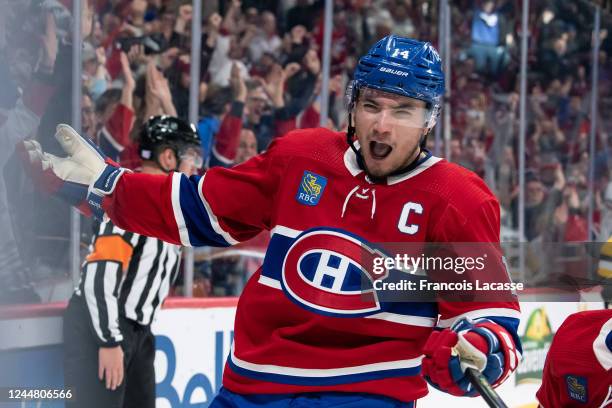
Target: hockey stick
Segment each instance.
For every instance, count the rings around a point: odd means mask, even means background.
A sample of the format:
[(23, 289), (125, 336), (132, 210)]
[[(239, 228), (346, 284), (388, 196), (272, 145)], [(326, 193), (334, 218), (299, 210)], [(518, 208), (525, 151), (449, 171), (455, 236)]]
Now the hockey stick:
[(487, 380), (481, 373), (481, 372), (474, 368), (468, 367), (465, 372), (467, 377), (471, 383), (476, 389), (478, 391), (489, 407), (494, 408), (508, 408), (507, 406), (492, 387)]
[(507, 406), (499, 396), (488, 381), (482, 374), (480, 370), (484, 369), (486, 365), (486, 359), (483, 360), (481, 351), (476, 350), (459, 332), (457, 344), (452, 349), (452, 356), (458, 356), (461, 362), (461, 366), (465, 368), (465, 374), (470, 382), (483, 398), (489, 407), (494, 408), (508, 408)]

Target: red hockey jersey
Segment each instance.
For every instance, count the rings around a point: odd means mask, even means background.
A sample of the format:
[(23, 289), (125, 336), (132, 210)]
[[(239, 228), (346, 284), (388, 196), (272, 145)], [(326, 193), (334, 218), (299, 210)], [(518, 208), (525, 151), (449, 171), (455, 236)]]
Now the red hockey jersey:
[(574, 314), (568, 317), (556, 333), (546, 359), (541, 387), (536, 394), (541, 407), (547, 408), (578, 407), (600, 408), (612, 406), (612, 310), (587, 311)]
[[(419, 376), (423, 345), (435, 326), (448, 327), (459, 317), (487, 318), (505, 327), (519, 345), (516, 335), (520, 313), (517, 301), (473, 302), (379, 302), (373, 292), (360, 290), (361, 277), (372, 272), (360, 265), (367, 243), (401, 242), (499, 242), (499, 204), (482, 180), (463, 168), (429, 154), (409, 173), (387, 178), (386, 183), (372, 184), (357, 164), (356, 156), (346, 143), (344, 134), (322, 129), (298, 130), (274, 141), (267, 152), (233, 168), (212, 168), (202, 177), (186, 177), (178, 173), (165, 177), (137, 174), (124, 174), (113, 195), (104, 199), (104, 209), (113, 221), (122, 228), (183, 245), (230, 245), (249, 239), (262, 230), (271, 230), (271, 237), (263, 266), (248, 282), (238, 304), (234, 342), (224, 373), (223, 385), (236, 393), (291, 393), (315, 391), (335, 391), (379, 394), (405, 401), (418, 399), (427, 393), (426, 382)], [(500, 257), (493, 267), (504, 268)]]

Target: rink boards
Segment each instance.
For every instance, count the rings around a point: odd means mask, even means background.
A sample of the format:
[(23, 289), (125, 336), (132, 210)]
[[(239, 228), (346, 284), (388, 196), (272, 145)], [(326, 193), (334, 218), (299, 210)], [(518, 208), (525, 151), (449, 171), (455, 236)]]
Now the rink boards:
[[(237, 298), (194, 299), (172, 298), (167, 300), (153, 327), (156, 338), (157, 353), (155, 363), (158, 401), (157, 406), (161, 408), (205, 407), (221, 385), (224, 362), (229, 352), (233, 336), (233, 323), (237, 302)], [(56, 388), (63, 386), (61, 316), (65, 306), (64, 302), (46, 305), (4, 308), (0, 310), (0, 387), (33, 387)], [(497, 390), (509, 407), (536, 407), (535, 393), (538, 389), (544, 360), (552, 336), (567, 316), (580, 310), (599, 309), (603, 306), (601, 302), (550, 302), (535, 301), (521, 303), (523, 317), (519, 330), (525, 349), (523, 362), (519, 370)], [(419, 407), (439, 407), (446, 403), (454, 407), (487, 407), (480, 398), (471, 399), (452, 397), (431, 389), (430, 395), (419, 402)], [(31, 403), (0, 403), (0, 407), (38, 407), (42, 405)], [(63, 407), (63, 403), (46, 403), (42, 406), (51, 408)]]

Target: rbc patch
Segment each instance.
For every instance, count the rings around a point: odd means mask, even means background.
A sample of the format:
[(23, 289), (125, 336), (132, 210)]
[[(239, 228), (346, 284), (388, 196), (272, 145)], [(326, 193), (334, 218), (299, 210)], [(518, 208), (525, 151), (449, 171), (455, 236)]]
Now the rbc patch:
[(316, 174), (309, 171), (305, 171), (303, 176), (296, 196), (296, 200), (301, 203), (306, 205), (313, 206), (317, 205), (322, 195), (328, 180), (324, 177)]
[(569, 396), (573, 399), (582, 403), (587, 403), (588, 398), (587, 391), (587, 379), (584, 377), (575, 376), (571, 375), (567, 375), (566, 378), (567, 391)]

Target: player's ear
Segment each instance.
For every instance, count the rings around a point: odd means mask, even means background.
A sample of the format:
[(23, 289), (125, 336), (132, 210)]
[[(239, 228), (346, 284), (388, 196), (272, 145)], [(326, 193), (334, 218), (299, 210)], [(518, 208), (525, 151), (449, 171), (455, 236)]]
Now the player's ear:
[(176, 169), (178, 165), (178, 159), (175, 154), (174, 150), (169, 147), (165, 147), (159, 154), (158, 161), (163, 170), (168, 171), (172, 171)]

